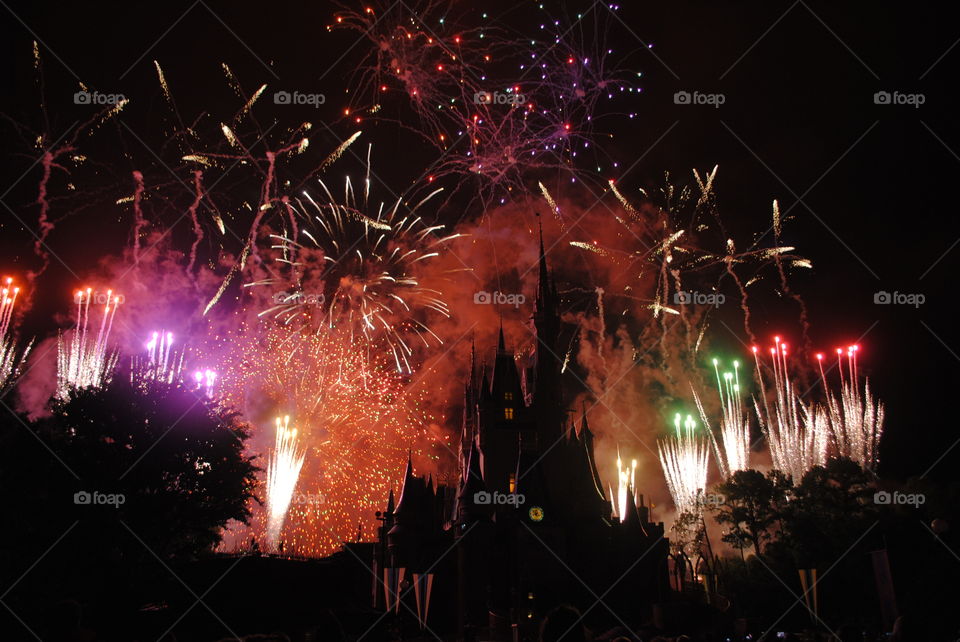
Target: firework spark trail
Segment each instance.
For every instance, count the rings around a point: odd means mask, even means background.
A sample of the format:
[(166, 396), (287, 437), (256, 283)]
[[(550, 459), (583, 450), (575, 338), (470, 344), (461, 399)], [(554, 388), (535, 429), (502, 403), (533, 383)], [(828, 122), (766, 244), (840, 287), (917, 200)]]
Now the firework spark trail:
[(693, 390), (694, 399), (713, 446), (714, 452), (723, 478), (728, 479), (734, 472), (749, 469), (750, 442), (750, 433), (749, 422), (741, 396), (741, 390), (739, 374), (739, 361), (733, 361), (734, 372), (724, 372), (721, 378), (718, 359), (713, 359), (712, 363), (714, 367), (721, 410), (721, 417), (719, 423), (719, 439), (713, 429), (697, 391)]
[(77, 312), (77, 324), (73, 331), (70, 341), (66, 340), (62, 334), (58, 336), (57, 396), (62, 399), (66, 399), (72, 389), (91, 387), (100, 387), (110, 379), (118, 359), (118, 352), (109, 348), (109, 338), (116, 312), (121, 302), (121, 297), (113, 295), (111, 290), (107, 291), (99, 326), (94, 337), (90, 329), (91, 316), (90, 309), (95, 293), (89, 288), (85, 291), (81, 290), (76, 292)]
[(278, 550), (280, 536), (304, 462), (306, 451), (297, 445), (297, 428), (289, 429), (289, 417), (276, 417), (276, 442), (268, 463), (266, 497), (269, 517), (265, 537), (267, 551), (274, 552)]
[(826, 413), (838, 455), (852, 459), (866, 470), (873, 470), (878, 462), (878, 446), (882, 432), (885, 413), (883, 404), (872, 396), (869, 386), (869, 381), (865, 379), (862, 394), (860, 388), (857, 365), (858, 345), (851, 345), (845, 351), (839, 347), (836, 351), (840, 383), (839, 395), (831, 390), (823, 367), (823, 354), (816, 354), (821, 378), (827, 401)]
[(7, 277), (0, 292), (0, 390), (5, 389), (19, 373), (20, 367), (25, 361), (32, 347), (32, 341), (28, 342), (22, 351), (18, 354), (12, 330), (15, 305), (20, 291), (19, 287), (13, 285), (13, 278)]
[(658, 442), (659, 457), (671, 496), (679, 514), (700, 517), (703, 509), (702, 495), (706, 489), (709, 460), (709, 447), (706, 440), (696, 434), (696, 422), (689, 415), (684, 421), (678, 413), (675, 418), (676, 434)]
[(768, 401), (758, 348), (753, 348), (757, 377), (761, 390), (761, 400), (755, 399), (754, 403), (762, 430), (767, 439), (774, 467), (790, 476), (797, 482), (812, 468), (826, 464), (830, 435), (830, 427), (826, 411), (816, 403), (804, 403), (797, 393), (789, 372), (786, 343), (775, 337), (775, 346), (770, 348), (773, 377), (772, 389), (774, 397), (773, 409)]

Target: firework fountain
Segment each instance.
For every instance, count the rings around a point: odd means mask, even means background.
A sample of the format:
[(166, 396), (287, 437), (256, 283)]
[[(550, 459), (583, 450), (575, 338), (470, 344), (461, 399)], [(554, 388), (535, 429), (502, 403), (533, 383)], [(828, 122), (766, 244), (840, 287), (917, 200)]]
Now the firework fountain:
[(753, 347), (757, 377), (760, 388), (760, 399), (755, 399), (755, 405), (760, 424), (768, 443), (774, 467), (798, 481), (813, 467), (826, 464), (830, 435), (830, 427), (827, 412), (816, 403), (803, 401), (797, 392), (788, 367), (787, 344), (775, 336), (775, 346), (770, 348), (771, 362), (770, 368), (773, 373), (773, 404), (768, 401), (763, 369), (766, 364), (759, 358), (759, 348)]
[(58, 375), (57, 396), (62, 399), (66, 398), (70, 390), (75, 388), (98, 387), (108, 381), (118, 360), (118, 352), (110, 348), (109, 340), (116, 312), (123, 299), (109, 290), (103, 300), (103, 307), (99, 325), (95, 332), (91, 327), (91, 303), (98, 294), (89, 289), (77, 291), (75, 299), (77, 304), (77, 324), (69, 341), (61, 335), (58, 339)]
[(174, 352), (172, 348), (174, 340), (173, 332), (155, 331), (145, 345), (147, 356), (134, 358), (131, 370), (131, 376), (144, 380), (151, 380), (170, 384), (180, 381), (183, 368), (184, 352)]
[(266, 533), (266, 549), (272, 552), (278, 549), (281, 531), (289, 509), (305, 457), (305, 450), (299, 448), (297, 441), (297, 428), (289, 429), (289, 417), (276, 417), (276, 440), (274, 448), (270, 455), (267, 472), (267, 501), (268, 519)]
[(699, 517), (702, 511), (702, 495), (706, 488), (709, 459), (709, 447), (706, 440), (696, 434), (696, 422), (689, 414), (684, 421), (679, 413), (675, 417), (675, 435), (658, 443), (659, 456), (670, 493), (674, 501), (678, 514)]
[(4, 281), (3, 287), (0, 291), (0, 389), (4, 388), (18, 375), (20, 366), (26, 358), (32, 346), (32, 342), (28, 343), (22, 352), (18, 355), (12, 329), (12, 324), (15, 305), (21, 288), (13, 285), (13, 279), (8, 277)]
[(635, 459), (627, 466), (624, 467), (618, 451), (617, 461), (618, 479), (618, 483), (616, 495), (611, 488), (611, 500), (614, 515), (622, 522), (627, 519), (627, 515), (628, 497), (633, 496), (636, 503), (636, 487), (635, 482), (636, 478), (637, 460)]
[(823, 354), (817, 354), (818, 366), (826, 398), (826, 415), (834, 440), (838, 455), (852, 459), (865, 469), (871, 470), (876, 466), (878, 459), (877, 449), (882, 431), (884, 416), (884, 405), (871, 394), (869, 381), (865, 380), (862, 393), (859, 384), (857, 361), (858, 345), (851, 345), (845, 351), (839, 347), (836, 351), (840, 385), (839, 395), (831, 391), (823, 365)]
[(719, 438), (715, 431), (711, 428), (707, 413), (696, 390), (692, 392), (702, 420), (710, 438), (720, 471), (724, 479), (729, 478), (736, 471), (749, 469), (750, 443), (750, 428), (742, 399), (739, 373), (740, 361), (733, 361), (733, 372), (720, 373), (718, 360), (713, 358), (712, 362), (715, 372), (721, 409), (721, 417), (719, 423)]

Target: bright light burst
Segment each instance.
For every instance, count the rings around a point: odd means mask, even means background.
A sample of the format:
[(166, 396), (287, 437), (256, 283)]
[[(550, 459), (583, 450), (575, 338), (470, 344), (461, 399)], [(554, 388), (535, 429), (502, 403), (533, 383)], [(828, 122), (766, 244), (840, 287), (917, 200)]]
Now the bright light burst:
[(289, 416), (276, 417), (276, 444), (270, 455), (267, 472), (266, 499), (267, 503), (268, 519), (265, 538), (267, 550), (272, 552), (278, 550), (281, 531), (289, 509), (305, 457), (305, 450), (299, 447), (297, 441), (297, 428), (289, 428)]
[(183, 367), (184, 351), (174, 352), (172, 348), (174, 341), (173, 332), (155, 331), (145, 345), (146, 355), (134, 358), (132, 363), (131, 376), (144, 380), (151, 380), (171, 384), (180, 380)]
[(440, 290), (424, 283), (419, 275), (441, 246), (460, 235), (436, 236), (445, 226), (425, 224), (418, 210), (441, 190), (435, 190), (410, 208), (398, 200), (390, 207), (381, 202), (374, 212), (369, 207), (369, 176), (365, 179), (362, 197), (357, 199), (351, 180), (347, 178), (342, 202), (338, 202), (324, 183), (320, 182), (327, 197), (327, 203), (319, 203), (307, 192), (291, 206), (305, 222), (298, 235), (276, 236), (279, 264), (288, 268), (290, 282), (272, 279), (247, 284), (285, 286), (288, 290), (274, 295), (272, 306), (260, 313), (288, 324), (296, 322), (337, 331), (350, 342), (361, 342), (364, 350), (387, 350), (398, 372), (411, 374), (414, 351), (409, 339), (416, 338), (425, 349), (443, 342), (429, 327), (429, 315), (437, 313), (449, 318), (450, 312)]
[[(58, 363), (57, 396), (64, 400), (72, 389), (103, 386), (110, 378), (120, 354), (109, 346), (109, 339), (115, 315), (122, 299), (108, 290), (105, 297), (89, 288), (77, 291), (75, 298), (77, 305), (77, 324), (73, 331), (69, 340), (62, 335), (58, 336)], [(98, 309), (102, 298), (102, 311), (99, 324), (94, 323), (91, 328), (91, 303), (96, 299)]]
[(695, 388), (693, 394), (702, 420), (710, 438), (722, 476), (727, 480), (734, 472), (749, 469), (750, 444), (750, 433), (749, 422), (742, 399), (739, 373), (740, 361), (733, 361), (733, 372), (720, 373), (718, 360), (713, 358), (712, 362), (715, 372), (722, 415), (719, 422), (719, 437), (712, 428), (705, 409)]
[(823, 354), (817, 354), (820, 376), (827, 399), (826, 412), (838, 454), (856, 461), (862, 468), (872, 470), (878, 462), (878, 447), (884, 419), (884, 405), (870, 393), (869, 381), (865, 379), (862, 393), (860, 388), (857, 364), (858, 345), (851, 345), (845, 351), (839, 347), (836, 351), (840, 383), (839, 395), (831, 391), (823, 365)]
[(803, 402), (796, 390), (788, 368), (787, 344), (775, 336), (775, 345), (770, 350), (773, 378), (773, 404), (768, 399), (763, 370), (766, 365), (760, 358), (758, 347), (753, 348), (758, 382), (760, 386), (760, 399), (755, 399), (755, 405), (761, 427), (767, 439), (774, 467), (793, 478), (797, 482), (814, 466), (826, 465), (830, 435), (830, 427), (826, 411), (814, 402)]
[(709, 459), (709, 447), (706, 440), (696, 434), (696, 422), (689, 414), (684, 421), (679, 413), (675, 417), (675, 426), (676, 434), (658, 442), (659, 456), (669, 490), (679, 515), (701, 516), (703, 507), (702, 496), (706, 489)]

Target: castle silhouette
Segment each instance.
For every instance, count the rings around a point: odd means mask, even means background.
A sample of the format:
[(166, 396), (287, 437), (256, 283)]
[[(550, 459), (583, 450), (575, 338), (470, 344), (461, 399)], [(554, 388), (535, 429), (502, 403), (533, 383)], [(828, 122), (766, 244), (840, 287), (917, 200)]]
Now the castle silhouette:
[(492, 373), (484, 366), (479, 373), (472, 355), (469, 380), (465, 384), (458, 471), (454, 484), (435, 484), (432, 477), (416, 477), (408, 459), (399, 501), (390, 493), (374, 552), (374, 606), (415, 614), (425, 629), (444, 619), (466, 640), (481, 631), (487, 640), (527, 637), (545, 613), (558, 604), (571, 603), (592, 617), (633, 625), (649, 617), (650, 607), (665, 598), (669, 588), (667, 565), (669, 546), (662, 523), (651, 523), (648, 507), (629, 490), (623, 518), (614, 517), (611, 500), (606, 497), (594, 457), (594, 439), (584, 411), (578, 425), (567, 417), (561, 378), (559, 295), (549, 273), (541, 231), (538, 284), (534, 318), (536, 345), (532, 368), (518, 368), (514, 354), (508, 350), (501, 327)]

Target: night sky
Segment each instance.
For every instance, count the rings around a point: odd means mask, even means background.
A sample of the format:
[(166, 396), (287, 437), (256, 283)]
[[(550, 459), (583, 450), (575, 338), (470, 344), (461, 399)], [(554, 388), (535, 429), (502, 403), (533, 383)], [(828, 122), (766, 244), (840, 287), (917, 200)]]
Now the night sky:
[[(789, 3), (624, 2), (608, 33), (609, 43), (625, 57), (627, 69), (642, 72), (642, 94), (630, 102), (638, 118), (617, 123), (607, 150), (626, 167), (642, 156), (627, 175), (616, 175), (621, 189), (652, 188), (668, 170), (676, 178), (719, 164), (717, 189), (726, 226), (739, 238), (769, 227), (771, 200), (796, 219), (785, 227), (784, 241), (812, 260), (815, 269), (791, 281), (809, 307), (813, 345), (827, 348), (859, 340), (863, 348), (861, 361), (889, 412), (881, 456), (886, 475), (949, 477), (960, 458), (953, 410), (960, 346), (953, 313), (960, 237), (954, 194), (955, 177), (960, 170), (960, 142), (952, 84), (960, 59), (958, 26), (932, 8), (891, 4), (812, 2)], [(290, 124), (308, 118), (319, 124), (310, 136), (325, 150), (354, 131), (340, 116), (344, 86), (361, 52), (352, 33), (326, 31), (336, 9), (331, 3), (234, 3), (198, 2), (0, 3), (0, 43), (4, 60), (0, 99), (2, 154), (0, 229), (0, 273), (37, 269), (32, 247), (37, 218), (35, 153), (18, 134), (14, 122), (58, 134), (83, 116), (71, 99), (78, 79), (104, 92), (124, 93), (133, 103), (85, 152), (92, 157), (151, 159), (148, 149), (163, 146), (168, 113), (151, 61), (159, 60), (185, 115), (236, 109), (218, 65), (227, 62), (247, 88), (261, 85), (325, 93), (326, 105), (284, 117)], [(93, 267), (99, 255), (116, 253), (130, 233), (129, 214), (107, 201), (64, 220), (48, 241), (64, 262), (81, 272)], [(378, 158), (379, 177), (401, 188), (416, 178), (433, 153), (395, 129), (379, 125), (369, 129)], [(535, 25), (545, 13), (533, 2), (464, 3), (464, 16), (479, 11), (511, 23)], [(763, 301), (752, 311), (761, 337), (797, 327), (797, 308), (788, 301)], [(25, 323), (46, 332), (53, 312), (64, 312), (59, 296), (36, 299)], [(40, 41), (49, 125), (42, 121), (31, 54), (32, 40)], [(64, 266), (54, 263), (43, 277), (44, 292), (66, 290), (76, 283)], [(877, 291), (925, 294), (922, 306), (873, 304)], [(610, 11), (603, 2), (544, 3), (549, 14)], [(675, 104), (676, 91), (723, 94), (722, 106)], [(923, 95), (923, 105), (874, 104), (876, 92)], [(101, 177), (129, 174), (134, 162), (103, 170)], [(455, 223), (462, 214), (453, 203), (443, 215)]]

